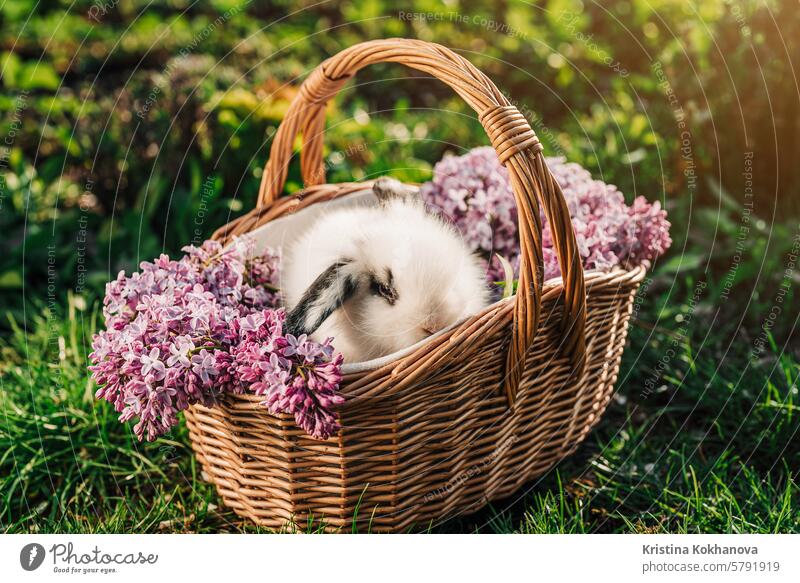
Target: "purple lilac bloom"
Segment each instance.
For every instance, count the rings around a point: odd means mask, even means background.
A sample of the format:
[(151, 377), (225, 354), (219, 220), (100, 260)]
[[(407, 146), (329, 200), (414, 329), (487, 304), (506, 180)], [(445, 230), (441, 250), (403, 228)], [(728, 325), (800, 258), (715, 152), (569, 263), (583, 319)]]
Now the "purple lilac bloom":
[(256, 255), (251, 242), (237, 239), (228, 249), (211, 240), (198, 247), (187, 247), (181, 260), (170, 260), (166, 255), (140, 265), (140, 271), (127, 277), (122, 271), (107, 287), (103, 310), (107, 329), (94, 336), (90, 370), (99, 387), (95, 395), (112, 403), (123, 422), (136, 421), (134, 432), (139, 439), (154, 440), (178, 423), (177, 414), (196, 402), (212, 407), (223, 393), (253, 393), (263, 397), (263, 403), (272, 413), (293, 415), (299, 425), (315, 438), (325, 439), (339, 430), (335, 410), (344, 400), (338, 393), (342, 357), (333, 351), (330, 339), (320, 344), (307, 339), (283, 335), (284, 310), (277, 307), (278, 256), (270, 250)]
[[(631, 206), (626, 205), (622, 193), (614, 186), (592, 179), (590, 173), (578, 164), (566, 162), (563, 158), (546, 158), (547, 165), (562, 189), (568, 205), (584, 268), (606, 270), (616, 265), (640, 263), (645, 260), (652, 261), (666, 251), (671, 243), (667, 218), (658, 201), (651, 203), (642, 197), (637, 197)], [(472, 249), (491, 261), (488, 266), (487, 277), (494, 282), (504, 280), (502, 266), (493, 254), (499, 254), (509, 260), (518, 274), (519, 250), (516, 207), (507, 171), (500, 163), (492, 147), (480, 147), (462, 156), (448, 156), (436, 164), (432, 180), (422, 185), (422, 194), (427, 203), (447, 217), (459, 228), (466, 242)], [(549, 225), (542, 214), (542, 237), (545, 279), (559, 277), (560, 271)]]

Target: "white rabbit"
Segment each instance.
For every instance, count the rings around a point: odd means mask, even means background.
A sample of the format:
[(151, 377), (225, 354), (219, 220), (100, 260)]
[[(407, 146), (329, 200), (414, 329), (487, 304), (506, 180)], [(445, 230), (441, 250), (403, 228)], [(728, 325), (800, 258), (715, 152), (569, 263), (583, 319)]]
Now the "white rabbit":
[(393, 353), (475, 313), (488, 304), (489, 296), (484, 271), (477, 257), (471, 253), (455, 229), (427, 211), (416, 188), (408, 187), (393, 179), (383, 178), (375, 182), (373, 189), (381, 204), (332, 211), (316, 221), (286, 252), (282, 277), (283, 298), (287, 311), (286, 332), (294, 335), (307, 334), (318, 341), (333, 336), (335, 346), (348, 362), (358, 362)]

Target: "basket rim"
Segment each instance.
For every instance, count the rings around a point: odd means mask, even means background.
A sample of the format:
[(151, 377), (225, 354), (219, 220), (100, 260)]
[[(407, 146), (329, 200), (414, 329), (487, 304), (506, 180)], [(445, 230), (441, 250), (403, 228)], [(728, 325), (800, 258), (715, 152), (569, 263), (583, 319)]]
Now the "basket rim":
[[(412, 349), (407, 353), (394, 353), (396, 358), (377, 367), (364, 370), (356, 370), (343, 375), (341, 396), (345, 398), (343, 408), (368, 398), (373, 398), (377, 396), (365, 394), (374, 390), (369, 387), (362, 387), (347, 390), (353, 381), (374, 375), (388, 379), (400, 375), (406, 363), (414, 360), (414, 353), (426, 354), (428, 344), (442, 342), (456, 342), (452, 338), (468, 329), (473, 322), (492, 317), (493, 312), (513, 306), (513, 296), (497, 301), (471, 317), (419, 342), (405, 350)], [(596, 270), (585, 270), (587, 297), (593, 291), (598, 291), (604, 288), (637, 285), (643, 281), (650, 265), (649, 261), (644, 261), (640, 264), (629, 266), (619, 265), (608, 271)], [(244, 392), (243, 394), (225, 394), (223, 398), (230, 403), (240, 403), (264, 413), (269, 414), (258, 405), (263, 401), (262, 397)], [(542, 302), (559, 298), (563, 292), (563, 283), (561, 277), (546, 280), (542, 296)], [(392, 388), (385, 388), (379, 392), (381, 399), (393, 395)], [(292, 415), (277, 415), (291, 421)], [(206, 409), (201, 404), (191, 406)], [(303, 430), (297, 429), (299, 435)]]

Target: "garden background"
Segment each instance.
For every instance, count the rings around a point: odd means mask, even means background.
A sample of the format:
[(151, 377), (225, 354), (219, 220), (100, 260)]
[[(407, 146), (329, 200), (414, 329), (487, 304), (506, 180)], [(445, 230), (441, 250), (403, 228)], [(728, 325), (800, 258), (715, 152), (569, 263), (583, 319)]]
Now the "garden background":
[[(363, 40), (401, 35), (435, 41), (458, 50), (488, 75), (526, 113), (550, 155), (562, 155), (589, 168), (596, 177), (619, 186), (629, 200), (638, 195), (663, 202), (672, 223), (673, 248), (653, 269), (639, 296), (617, 394), (605, 417), (577, 454), (515, 496), (475, 515), (427, 526), (432, 532), (778, 532), (800, 530), (798, 427), (797, 259), (800, 248), (800, 86), (793, 64), (800, 63), (800, 15), (793, 0), (681, 0), (409, 1), (309, 2), (16, 0), (0, 4), (0, 417), (0, 532), (207, 532), (255, 530), (221, 507), (211, 487), (201, 481), (184, 428), (152, 444), (139, 444), (106, 403), (96, 403), (86, 369), (91, 333), (98, 328), (103, 285), (119, 271), (206, 237), (216, 228), (253, 206), (270, 139), (305, 73), (332, 53)], [(396, 65), (370, 67), (330, 106), (326, 156), (330, 182), (391, 174), (401, 179), (425, 181), (441, 156), (488, 143), (473, 113), (442, 84)], [(288, 190), (300, 189), (299, 168), (293, 166)]]

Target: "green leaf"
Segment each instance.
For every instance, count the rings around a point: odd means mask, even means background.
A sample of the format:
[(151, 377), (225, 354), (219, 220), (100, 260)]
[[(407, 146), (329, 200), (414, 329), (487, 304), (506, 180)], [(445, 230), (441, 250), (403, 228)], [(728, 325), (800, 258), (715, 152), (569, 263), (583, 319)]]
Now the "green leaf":
[(34, 62), (23, 65), (19, 74), (19, 88), (31, 90), (35, 89), (56, 90), (60, 83), (60, 78), (51, 65), (45, 62)]
[(698, 252), (688, 252), (684, 254), (674, 256), (659, 265), (658, 271), (661, 273), (682, 273), (695, 270), (700, 267), (707, 257), (703, 254)]
[(0, 288), (7, 289), (16, 289), (22, 287), (22, 278), (20, 272), (16, 270), (10, 270), (0, 274)]

